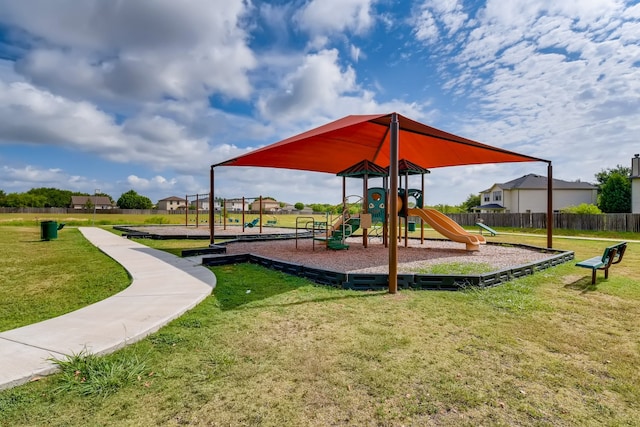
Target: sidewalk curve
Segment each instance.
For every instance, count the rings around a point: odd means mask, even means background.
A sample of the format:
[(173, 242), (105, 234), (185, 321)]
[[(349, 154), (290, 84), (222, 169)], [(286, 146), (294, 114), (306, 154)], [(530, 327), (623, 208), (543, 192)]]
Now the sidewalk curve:
[(34, 324), (0, 333), (0, 390), (27, 382), (33, 378), (53, 373), (57, 369), (47, 358), (62, 358), (66, 355), (81, 353), (84, 349), (93, 354), (108, 353), (139, 340), (152, 333), (195, 306), (211, 293), (216, 283), (216, 278), (210, 270), (190, 260), (147, 247), (99, 228), (80, 227), (82, 234), (93, 244), (124, 267), (132, 278), (132, 283), (123, 291), (104, 300), (70, 313)]

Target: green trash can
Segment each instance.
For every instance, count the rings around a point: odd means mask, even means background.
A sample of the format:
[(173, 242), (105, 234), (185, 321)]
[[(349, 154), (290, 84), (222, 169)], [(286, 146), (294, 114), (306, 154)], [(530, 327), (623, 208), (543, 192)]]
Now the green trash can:
[(413, 221), (409, 221), (407, 227), (409, 232), (417, 231), (416, 230), (416, 223)]
[(57, 238), (58, 225), (56, 221), (42, 221), (40, 225), (41, 225), (41, 240), (49, 241), (49, 240)]

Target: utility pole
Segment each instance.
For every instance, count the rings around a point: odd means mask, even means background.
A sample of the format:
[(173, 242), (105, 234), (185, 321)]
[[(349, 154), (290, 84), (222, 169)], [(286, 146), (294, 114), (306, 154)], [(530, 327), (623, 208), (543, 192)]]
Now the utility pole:
[(93, 211), (93, 216), (92, 225), (95, 226), (96, 209), (97, 201), (97, 196), (100, 192), (100, 189), (95, 189), (94, 192)]

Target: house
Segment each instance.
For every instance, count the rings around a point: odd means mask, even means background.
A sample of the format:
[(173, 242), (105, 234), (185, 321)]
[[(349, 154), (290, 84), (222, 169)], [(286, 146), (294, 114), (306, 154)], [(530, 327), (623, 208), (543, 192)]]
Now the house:
[[(197, 209), (203, 211), (207, 211), (209, 208), (209, 201), (208, 197), (206, 198), (200, 198), (196, 200), (194, 200), (190, 202), (190, 206), (196, 206)], [(219, 204), (217, 203), (213, 203), (217, 210), (219, 208)]]
[[(272, 199), (262, 199), (262, 212), (274, 212), (281, 211), (280, 202), (276, 201)], [(260, 200), (258, 199), (249, 205), (249, 210), (257, 212), (261, 211), (260, 210)]]
[[(485, 213), (490, 212), (519, 213), (544, 213), (547, 209), (547, 177), (534, 174), (529, 174), (505, 183), (496, 183), (488, 189), (481, 192), (480, 197), (481, 205), (474, 208), (475, 212)], [(597, 204), (597, 187), (589, 183), (577, 181), (572, 182), (557, 179), (553, 179), (553, 210), (557, 211), (570, 206), (576, 206), (582, 204)]]
[(114, 205), (109, 197), (103, 196), (71, 196), (71, 202), (70, 207), (73, 209), (93, 209), (100, 210), (113, 209)]
[(185, 209), (186, 205), (186, 199), (174, 196), (173, 196), (158, 200), (157, 209), (160, 210), (165, 210), (170, 211), (174, 210)]
[(244, 206), (243, 203), (243, 199), (241, 198), (236, 198), (234, 199), (224, 199), (224, 205), (226, 209), (228, 212), (233, 211), (239, 212), (240, 211), (246, 211), (250, 208), (248, 202), (244, 201)]

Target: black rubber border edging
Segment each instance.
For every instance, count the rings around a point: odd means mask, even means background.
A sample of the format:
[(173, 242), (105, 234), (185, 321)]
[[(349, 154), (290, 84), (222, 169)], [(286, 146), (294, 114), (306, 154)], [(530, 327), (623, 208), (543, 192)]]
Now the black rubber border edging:
[[(456, 291), (474, 287), (483, 288), (496, 286), (511, 280), (529, 275), (570, 261), (574, 259), (574, 252), (551, 250), (526, 245), (510, 244), (515, 246), (538, 250), (544, 252), (551, 252), (555, 253), (547, 259), (479, 275), (439, 275), (417, 274), (398, 274), (398, 288), (403, 289)], [(218, 266), (242, 263), (251, 263), (296, 276), (306, 278), (316, 283), (344, 289), (361, 290), (383, 290), (388, 289), (388, 274), (345, 273), (305, 266), (284, 261), (253, 254), (237, 254), (235, 255), (222, 255), (214, 257), (203, 257), (202, 264), (208, 266)]]

